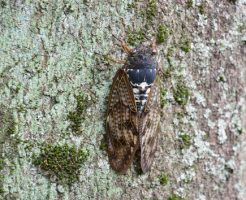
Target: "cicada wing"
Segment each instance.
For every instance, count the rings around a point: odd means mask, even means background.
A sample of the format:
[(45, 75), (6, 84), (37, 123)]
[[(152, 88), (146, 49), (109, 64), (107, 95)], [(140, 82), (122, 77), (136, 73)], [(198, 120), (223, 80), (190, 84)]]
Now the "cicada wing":
[(151, 90), (146, 103), (145, 107), (140, 119), (141, 120), (140, 125), (140, 137), (141, 159), (141, 166), (143, 173), (148, 172), (153, 162), (155, 152), (156, 152), (158, 140), (158, 134), (159, 130), (158, 130), (160, 118), (160, 91), (158, 78), (157, 77), (154, 83), (151, 88)]
[(115, 171), (123, 173), (127, 170), (133, 159), (137, 148), (139, 147), (139, 135), (137, 131), (138, 118), (137, 117), (137, 109), (132, 89), (127, 75), (123, 69), (119, 69), (114, 78), (109, 97), (107, 115), (107, 119), (106, 123), (107, 129), (108, 151), (109, 162), (111, 166)]

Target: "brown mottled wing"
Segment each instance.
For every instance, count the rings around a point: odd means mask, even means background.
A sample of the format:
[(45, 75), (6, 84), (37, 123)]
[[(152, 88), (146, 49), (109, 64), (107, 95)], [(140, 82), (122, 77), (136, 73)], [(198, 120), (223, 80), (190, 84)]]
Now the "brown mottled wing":
[(123, 69), (119, 69), (114, 78), (112, 86), (109, 97), (106, 126), (107, 126), (108, 153), (109, 161), (112, 168), (116, 171), (122, 173), (126, 172), (134, 157), (135, 152), (139, 145), (139, 136), (137, 130), (137, 125), (138, 121), (137, 114), (137, 109), (132, 89), (126, 73)]
[(158, 77), (157, 77), (153, 85), (152, 85), (150, 93), (143, 112), (140, 119), (140, 137), (141, 159), (141, 166), (143, 173), (147, 172), (150, 168), (153, 162), (155, 152), (157, 148), (158, 136), (158, 130), (160, 118), (160, 93)]

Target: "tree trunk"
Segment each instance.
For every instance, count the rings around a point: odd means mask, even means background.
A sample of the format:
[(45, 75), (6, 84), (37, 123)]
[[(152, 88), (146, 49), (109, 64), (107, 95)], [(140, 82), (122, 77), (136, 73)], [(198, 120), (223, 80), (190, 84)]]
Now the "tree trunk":
[[(193, 200), (246, 199), (246, 145), (245, 141), (246, 117), (245, 87), (246, 83), (246, 0), (228, 0), (204, 1), (182, 0), (168, 1), (146, 0), (127, 1), (113, 0), (40, 0), (34, 1), (26, 0), (0, 0), (0, 57), (1, 61), (0, 72), (0, 168), (1, 172), (0, 189), (2, 199), (44, 200), (49, 199), (161, 199), (175, 200), (182, 199)], [(158, 44), (159, 64), (161, 68), (161, 118), (158, 148), (153, 166), (150, 172), (142, 175), (133, 163), (126, 175), (119, 175), (110, 168), (105, 150), (107, 145), (104, 139), (105, 131), (105, 117), (107, 98), (114, 73), (122, 66), (112, 60), (117, 59), (125, 59), (126, 55), (122, 51), (116, 38), (125, 40), (132, 49), (141, 43), (149, 43), (155, 38)]]

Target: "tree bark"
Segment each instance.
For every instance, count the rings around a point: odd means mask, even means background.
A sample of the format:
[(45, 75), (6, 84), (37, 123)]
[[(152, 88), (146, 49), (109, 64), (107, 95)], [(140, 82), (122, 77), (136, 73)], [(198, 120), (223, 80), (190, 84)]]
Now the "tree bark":
[[(42, 0), (32, 1), (17, 0), (13, 1), (1, 0), (0, 5), (0, 60), (0, 151), (1, 155), (0, 162), (0, 193), (2, 199), (75, 199), (166, 199), (170, 200), (185, 199), (191, 200), (220, 199), (246, 199), (246, 145), (245, 141), (246, 120), (245, 91), (246, 80), (246, 0), (218, 0), (212, 1), (172, 0), (135, 0)], [(150, 173), (140, 174), (134, 163), (125, 175), (119, 175), (110, 169), (106, 152), (105, 131), (105, 117), (107, 98), (114, 73), (122, 66), (111, 60), (126, 58), (116, 38), (125, 40), (132, 49), (141, 43), (149, 43), (155, 38), (158, 44), (159, 64), (162, 70), (161, 80), (162, 106), (158, 150)]]

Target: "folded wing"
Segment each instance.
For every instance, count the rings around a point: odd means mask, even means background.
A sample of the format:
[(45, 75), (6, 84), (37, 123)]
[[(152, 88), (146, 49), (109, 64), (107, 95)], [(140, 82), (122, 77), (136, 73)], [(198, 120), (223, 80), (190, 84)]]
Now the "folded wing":
[(137, 109), (132, 89), (126, 73), (123, 69), (119, 69), (114, 78), (110, 93), (108, 102), (107, 117), (106, 125), (107, 129), (108, 151), (109, 162), (112, 168), (116, 171), (122, 173), (126, 172), (134, 157), (136, 151), (139, 146), (138, 122), (137, 113)]
[(140, 137), (141, 159), (141, 166), (143, 173), (148, 172), (153, 162), (154, 156), (154, 155), (156, 151), (158, 139), (158, 134), (159, 130), (158, 130), (160, 118), (160, 92), (158, 79), (157, 77), (152, 87), (145, 106), (144, 111), (141, 116), (140, 127), (139, 131), (140, 133)]

